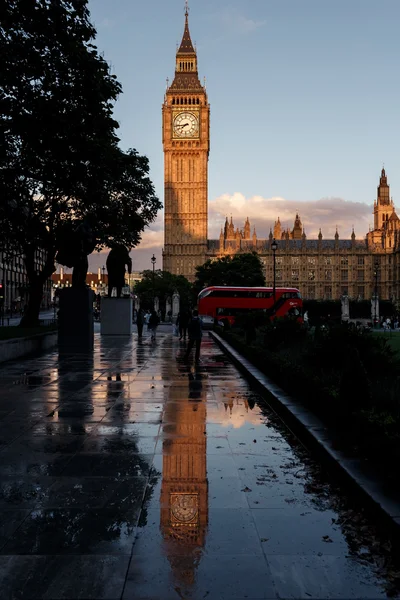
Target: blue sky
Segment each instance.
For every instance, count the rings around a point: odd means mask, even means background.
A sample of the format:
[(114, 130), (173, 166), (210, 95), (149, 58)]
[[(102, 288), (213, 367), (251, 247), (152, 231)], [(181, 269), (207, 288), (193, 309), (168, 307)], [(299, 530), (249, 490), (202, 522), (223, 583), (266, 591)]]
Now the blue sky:
[[(400, 0), (200, 0), (190, 0), (189, 22), (192, 39), (197, 45), (200, 78), (205, 75), (211, 111), (211, 147), (209, 165), (209, 237), (216, 237), (226, 214), (231, 214), (240, 227), (248, 214), (260, 237), (266, 237), (278, 214), (285, 226), (292, 226), (296, 209), (300, 213), (308, 236), (313, 237), (321, 226), (325, 237), (332, 237), (337, 224), (341, 237), (348, 237), (353, 224), (358, 238), (364, 236), (372, 219), (370, 213), (383, 162), (386, 169), (394, 201), (400, 208), (400, 127), (399, 123), (400, 91), (398, 64), (400, 53)], [(130, 0), (91, 0), (88, 5), (98, 33), (96, 43), (122, 84), (123, 92), (115, 107), (122, 148), (133, 147), (149, 157), (152, 177), (158, 195), (163, 201), (163, 157), (161, 139), (161, 107), (167, 78), (173, 79), (176, 48), (182, 37), (184, 21), (184, 0), (156, 0), (146, 3)], [(147, 268), (148, 258), (154, 251), (159, 258), (162, 244), (162, 217), (161, 213), (156, 222), (144, 236), (142, 245), (132, 253), (135, 269)]]

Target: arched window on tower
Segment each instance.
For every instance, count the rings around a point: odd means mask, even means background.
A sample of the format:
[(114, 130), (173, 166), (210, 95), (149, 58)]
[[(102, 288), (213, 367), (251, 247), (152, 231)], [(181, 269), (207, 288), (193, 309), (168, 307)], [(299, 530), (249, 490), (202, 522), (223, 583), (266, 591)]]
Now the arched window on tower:
[(197, 104), (201, 103), (199, 102), (199, 98), (197, 98)]
[(190, 97), (188, 103), (191, 104), (191, 99)]
[(172, 103), (174, 106), (175, 102), (175, 98), (172, 99)]

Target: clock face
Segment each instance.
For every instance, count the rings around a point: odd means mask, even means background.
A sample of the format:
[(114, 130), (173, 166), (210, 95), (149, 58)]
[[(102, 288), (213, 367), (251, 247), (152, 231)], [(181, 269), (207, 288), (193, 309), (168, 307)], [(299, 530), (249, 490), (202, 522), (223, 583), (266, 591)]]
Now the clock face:
[(184, 112), (177, 115), (174, 120), (174, 135), (178, 137), (198, 137), (198, 118), (192, 113)]
[(183, 493), (172, 493), (170, 497), (172, 518), (174, 523), (190, 523), (197, 522), (198, 512), (198, 498), (197, 494)]

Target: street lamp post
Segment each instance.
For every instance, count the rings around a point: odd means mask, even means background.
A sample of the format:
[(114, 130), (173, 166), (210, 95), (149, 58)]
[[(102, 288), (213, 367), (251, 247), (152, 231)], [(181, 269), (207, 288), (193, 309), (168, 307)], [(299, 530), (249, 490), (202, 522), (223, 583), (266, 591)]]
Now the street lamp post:
[(153, 309), (154, 311), (155, 301), (155, 268), (156, 258), (154, 254), (153, 255), (151, 259), (153, 272), (152, 270), (152, 279), (153, 297)]
[(102, 269), (102, 282), (104, 293), (105, 295), (105, 287), (106, 289), (105, 282), (105, 267), (103, 264)]
[(379, 266), (379, 262), (376, 260), (374, 267), (375, 290), (374, 293), (375, 296), (374, 301), (374, 327), (377, 327), (377, 322), (378, 294), (378, 286)]
[(276, 293), (276, 251), (278, 247), (278, 245), (275, 239), (276, 238), (274, 238), (271, 244), (271, 248), (273, 253), (273, 311), (275, 314)]

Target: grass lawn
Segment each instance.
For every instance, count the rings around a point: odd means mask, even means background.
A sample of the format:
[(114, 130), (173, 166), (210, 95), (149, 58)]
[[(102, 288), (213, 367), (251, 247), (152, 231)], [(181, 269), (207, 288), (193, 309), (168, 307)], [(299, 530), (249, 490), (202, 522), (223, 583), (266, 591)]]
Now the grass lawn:
[(57, 325), (55, 324), (53, 325), (41, 326), (30, 328), (21, 328), (18, 326), (14, 326), (0, 327), (0, 341), (16, 338), (26, 337), (37, 334), (49, 332), (57, 330)]

